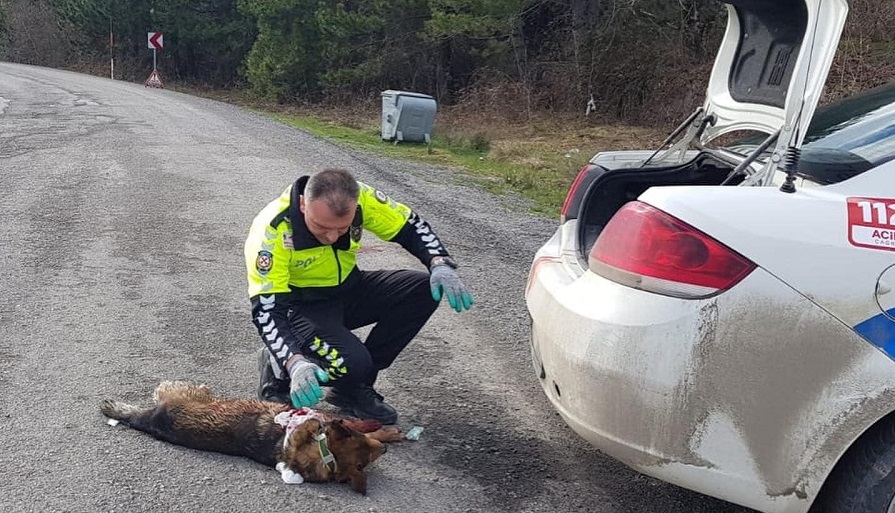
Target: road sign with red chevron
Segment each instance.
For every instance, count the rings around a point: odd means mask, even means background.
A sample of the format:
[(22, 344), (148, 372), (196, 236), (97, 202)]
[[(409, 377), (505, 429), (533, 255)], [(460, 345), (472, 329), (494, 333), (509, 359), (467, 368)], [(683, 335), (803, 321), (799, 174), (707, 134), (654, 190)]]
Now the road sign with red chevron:
[(163, 34), (160, 32), (148, 32), (148, 49), (163, 49)]

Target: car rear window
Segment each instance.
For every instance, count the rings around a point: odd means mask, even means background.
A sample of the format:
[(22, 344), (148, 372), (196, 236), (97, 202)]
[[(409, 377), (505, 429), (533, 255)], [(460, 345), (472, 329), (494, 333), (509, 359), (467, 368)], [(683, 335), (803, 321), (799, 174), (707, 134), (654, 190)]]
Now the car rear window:
[[(891, 160), (895, 160), (895, 82), (840, 100), (817, 109), (810, 125), (802, 146), (798, 175), (804, 176), (822, 184), (831, 184), (841, 182)], [(729, 144), (728, 148), (741, 154), (750, 153), (767, 135), (754, 133)]]
[(860, 94), (829, 105), (817, 111), (809, 128), (803, 144), (803, 151), (825, 152), (829, 154), (839, 153), (855, 159), (860, 158), (874, 167), (895, 157), (895, 82)]

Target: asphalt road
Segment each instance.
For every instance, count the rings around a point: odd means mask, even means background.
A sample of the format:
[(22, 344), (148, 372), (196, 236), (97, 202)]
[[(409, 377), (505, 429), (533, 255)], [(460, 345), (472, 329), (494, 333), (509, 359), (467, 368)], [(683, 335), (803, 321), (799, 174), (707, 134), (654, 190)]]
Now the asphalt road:
[[(280, 511), (449, 512), (738, 512), (742, 509), (639, 475), (587, 446), (554, 414), (540, 390), (529, 359), (523, 290), (532, 253), (554, 230), (555, 220), (526, 215), (519, 200), (493, 196), (470, 184), (458, 170), (397, 161), (342, 148), (237, 107), (164, 90), (61, 71), (0, 63), (0, 444), (0, 511), (276, 512)], [(154, 385), (167, 378), (201, 381), (224, 395), (253, 398), (256, 386), (255, 351), (261, 344), (250, 322), (242, 256), (243, 241), (253, 215), (299, 175), (329, 166), (350, 168), (362, 180), (409, 205), (430, 222), (461, 265), (460, 274), (477, 296), (474, 310), (459, 315), (444, 304), (394, 366), (382, 374), (378, 388), (401, 412), (401, 426), (423, 425), (421, 441), (397, 444), (369, 469), (369, 494), (363, 498), (342, 485), (284, 485), (275, 471), (250, 461), (172, 446), (135, 431), (107, 425), (97, 406), (103, 397), (148, 405)], [(359, 264), (365, 268), (422, 267), (413, 257), (367, 233)]]

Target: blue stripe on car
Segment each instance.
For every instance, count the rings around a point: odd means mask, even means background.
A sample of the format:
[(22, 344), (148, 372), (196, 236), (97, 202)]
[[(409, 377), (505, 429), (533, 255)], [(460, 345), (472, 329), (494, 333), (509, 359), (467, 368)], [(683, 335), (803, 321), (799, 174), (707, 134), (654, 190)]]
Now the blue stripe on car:
[(881, 313), (862, 322), (855, 326), (855, 331), (862, 336), (891, 356), (895, 359), (895, 320), (895, 308), (887, 311), (886, 314)]

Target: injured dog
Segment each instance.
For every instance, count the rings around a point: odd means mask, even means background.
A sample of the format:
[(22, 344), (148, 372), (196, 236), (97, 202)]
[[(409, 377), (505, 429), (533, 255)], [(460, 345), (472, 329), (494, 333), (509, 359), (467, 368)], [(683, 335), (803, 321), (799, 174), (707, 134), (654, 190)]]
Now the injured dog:
[(103, 400), (100, 411), (106, 416), (165, 441), (190, 448), (246, 457), (281, 471), (285, 482), (349, 482), (352, 490), (366, 495), (366, 475), (364, 469), (387, 451), (383, 443), (404, 440), (404, 435), (396, 428), (383, 428), (378, 421), (346, 418), (310, 409), (297, 410), (287, 405), (264, 401), (215, 398), (207, 386), (181, 381), (163, 381), (152, 394), (157, 406), (142, 408), (111, 400)]

